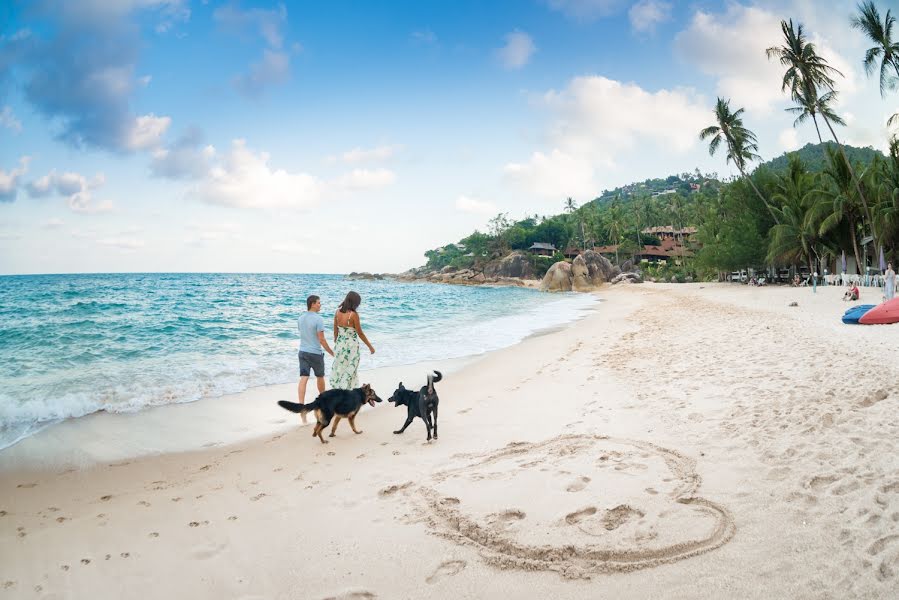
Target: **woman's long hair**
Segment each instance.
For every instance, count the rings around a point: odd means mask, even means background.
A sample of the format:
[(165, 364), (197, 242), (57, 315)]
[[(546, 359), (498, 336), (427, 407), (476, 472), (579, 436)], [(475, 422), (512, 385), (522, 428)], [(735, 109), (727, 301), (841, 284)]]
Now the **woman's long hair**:
[(344, 313), (356, 311), (361, 302), (361, 297), (356, 291), (350, 291), (347, 295), (342, 303), (338, 307), (339, 312)]

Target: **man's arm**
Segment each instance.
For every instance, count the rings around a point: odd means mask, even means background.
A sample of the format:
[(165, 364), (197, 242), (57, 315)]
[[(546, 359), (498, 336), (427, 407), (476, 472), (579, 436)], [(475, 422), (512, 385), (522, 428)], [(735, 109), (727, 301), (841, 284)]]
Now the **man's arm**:
[(323, 331), (318, 331), (318, 337), (319, 341), (323, 348), (333, 357), (334, 353), (328, 344), (325, 338)]

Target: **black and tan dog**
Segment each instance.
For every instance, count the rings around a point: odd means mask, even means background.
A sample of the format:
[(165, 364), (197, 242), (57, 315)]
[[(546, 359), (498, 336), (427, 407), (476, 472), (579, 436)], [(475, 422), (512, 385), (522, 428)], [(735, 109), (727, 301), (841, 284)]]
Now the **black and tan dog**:
[(335, 419), (329, 437), (334, 437), (337, 425), (341, 418), (347, 418), (354, 433), (361, 434), (362, 430), (357, 430), (354, 423), (355, 416), (366, 402), (373, 407), (376, 402), (383, 402), (369, 384), (363, 384), (361, 388), (349, 390), (335, 389), (328, 390), (322, 393), (312, 403), (302, 404), (285, 401), (277, 401), (281, 407), (291, 412), (304, 414), (313, 410), (317, 421), (312, 436), (319, 437), (322, 443), (327, 443), (320, 433)]
[(393, 432), (395, 434), (402, 434), (415, 418), (419, 417), (425, 422), (427, 430), (427, 442), (432, 439), (431, 431), (433, 427), (433, 438), (437, 439), (437, 420), (439, 399), (433, 384), (442, 380), (442, 374), (438, 371), (434, 371), (434, 375), (427, 375), (428, 383), (419, 390), (406, 390), (401, 381), (393, 396), (387, 401), (394, 402), (396, 406), (407, 405), (407, 418), (401, 429)]

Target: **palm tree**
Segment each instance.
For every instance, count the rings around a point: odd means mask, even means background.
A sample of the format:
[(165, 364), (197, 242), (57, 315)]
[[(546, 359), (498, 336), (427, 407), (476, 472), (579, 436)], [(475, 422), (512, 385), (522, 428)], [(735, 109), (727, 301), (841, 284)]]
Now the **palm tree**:
[(881, 163), (876, 170), (872, 169), (872, 178), (881, 181), (877, 187), (878, 197), (873, 209), (875, 225), (879, 231), (879, 238), (887, 241), (888, 248), (895, 249), (899, 243), (899, 138), (894, 137), (890, 140), (889, 157)]
[[(767, 48), (766, 53), (769, 59), (776, 58), (786, 69), (782, 84), (782, 90), (790, 89), (792, 98), (802, 105), (799, 99), (814, 106), (819, 106), (819, 88), (834, 91), (834, 80), (832, 75), (843, 75), (840, 71), (830, 66), (824, 58), (818, 55), (813, 43), (807, 41), (801, 24), (794, 25), (791, 21), (781, 21), (781, 28), (784, 35), (784, 45)], [(868, 220), (870, 223), (870, 211), (859, 181), (841, 143), (834, 130), (830, 117), (833, 113), (820, 112), (820, 108), (817, 112), (825, 122), (845, 161)]]
[(859, 250), (857, 230), (859, 222), (864, 222), (864, 216), (860, 210), (853, 183), (853, 178), (848, 161), (829, 146), (826, 150), (829, 159), (828, 164), (822, 172), (822, 181), (825, 185), (821, 191), (822, 202), (816, 206), (816, 215), (822, 218), (819, 231), (822, 235), (832, 232), (844, 225), (859, 269), (863, 264)]
[(845, 126), (845, 122), (831, 107), (831, 103), (835, 101), (838, 93), (832, 90), (820, 95), (815, 91), (809, 90), (805, 91), (797, 90), (794, 96), (797, 105), (786, 110), (797, 115), (793, 125), (795, 128), (810, 117), (813, 121), (820, 144), (823, 142), (816, 118), (818, 114), (834, 123)]
[(743, 107), (732, 113), (729, 107), (729, 101), (718, 97), (715, 109), (716, 124), (703, 129), (699, 135), (701, 141), (710, 138), (709, 154), (714, 156), (723, 139), (727, 147), (726, 162), (733, 162), (742, 176), (749, 184), (775, 219), (777, 219), (771, 207), (752, 180), (746, 173), (747, 162), (760, 158), (755, 152), (758, 148), (755, 134), (744, 126), (742, 119)]
[(891, 15), (891, 11), (887, 10), (884, 20), (881, 22), (879, 13), (873, 1), (869, 0), (858, 5), (858, 14), (851, 19), (851, 26), (865, 34), (874, 45), (866, 51), (864, 62), (865, 70), (868, 76), (872, 75), (880, 58), (879, 81), (881, 96), (883, 97), (886, 89), (891, 89), (895, 87), (897, 80), (890, 72), (891, 67), (899, 77), (899, 41), (893, 41), (892, 34), (895, 18)]
[(805, 262), (813, 273), (823, 249), (822, 236), (819, 230), (820, 226), (820, 211), (815, 210), (819, 195), (814, 176), (806, 171), (805, 166), (796, 154), (790, 155), (787, 173), (779, 176), (772, 199), (777, 201), (780, 222), (772, 228), (767, 258), (770, 263), (788, 263)]
[(570, 197), (568, 197), (565, 202), (564, 208), (565, 212), (570, 214), (574, 212), (578, 207), (577, 203)]
[(620, 204), (613, 204), (608, 210), (606, 223), (608, 236), (612, 242), (616, 247), (616, 264), (620, 264), (619, 257), (618, 246), (620, 245), (622, 232), (625, 226), (625, 223)]

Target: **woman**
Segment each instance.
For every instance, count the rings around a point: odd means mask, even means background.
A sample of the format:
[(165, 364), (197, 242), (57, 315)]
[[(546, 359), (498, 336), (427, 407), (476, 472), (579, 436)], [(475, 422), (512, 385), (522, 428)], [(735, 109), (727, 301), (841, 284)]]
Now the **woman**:
[(888, 263), (887, 268), (884, 274), (885, 288), (885, 299), (890, 301), (894, 297), (896, 286), (896, 274), (893, 268), (892, 263)]
[(334, 318), (334, 359), (331, 370), (330, 383), (331, 387), (337, 389), (354, 389), (358, 387), (358, 378), (357, 374), (360, 357), (359, 344), (359, 338), (366, 344), (372, 355), (376, 352), (366, 337), (361, 327), (359, 316), (356, 311), (361, 302), (361, 296), (354, 291), (350, 291), (344, 300), (339, 306)]

